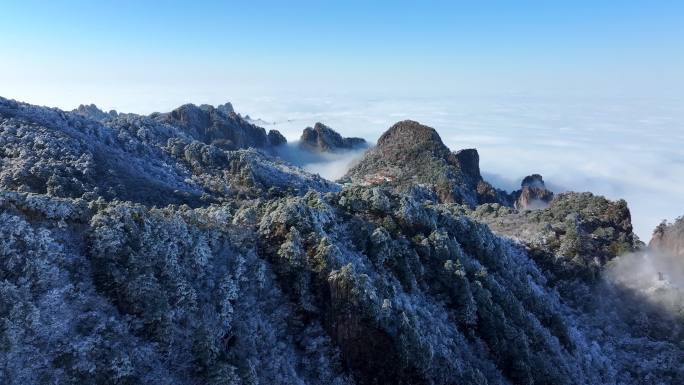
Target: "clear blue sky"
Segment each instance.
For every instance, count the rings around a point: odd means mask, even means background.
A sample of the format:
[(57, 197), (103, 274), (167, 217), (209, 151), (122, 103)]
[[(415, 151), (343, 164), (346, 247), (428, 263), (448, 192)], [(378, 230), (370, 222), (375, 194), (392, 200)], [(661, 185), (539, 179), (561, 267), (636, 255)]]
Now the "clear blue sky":
[(549, 92), (606, 93), (620, 95), (679, 94), (684, 87), (684, 1), (413, 1), (224, 1), (3, 1), (0, 8), (0, 95), (48, 104), (58, 96), (101, 100), (106, 96), (146, 89), (154, 95), (168, 89), (196, 94), (225, 90), (225, 94), (289, 92), (311, 95), (317, 93), (396, 92), (424, 96), (465, 92)]

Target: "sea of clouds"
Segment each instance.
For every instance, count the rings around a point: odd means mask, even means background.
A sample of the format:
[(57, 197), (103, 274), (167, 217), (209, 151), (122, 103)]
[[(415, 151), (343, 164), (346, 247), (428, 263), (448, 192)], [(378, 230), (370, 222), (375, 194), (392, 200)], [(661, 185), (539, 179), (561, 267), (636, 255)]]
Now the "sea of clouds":
[[(435, 128), (450, 149), (477, 148), (480, 154), (482, 172), (487, 179), (498, 187), (508, 190), (516, 189), (524, 176), (539, 172), (553, 191), (590, 191), (614, 199), (623, 198), (629, 203), (636, 232), (647, 243), (656, 225), (663, 219), (671, 220), (684, 214), (684, 105), (680, 99), (658, 100), (642, 98), (563, 98), (533, 97), (512, 95), (470, 97), (398, 98), (387, 97), (363, 98), (348, 96), (321, 98), (249, 98), (234, 101), (236, 110), (264, 120), (266, 129), (277, 128), (291, 141), (297, 140), (303, 128), (320, 120), (345, 136), (359, 136), (373, 142), (393, 123), (406, 119), (416, 120)], [(352, 153), (348, 157), (338, 156), (331, 163), (317, 162), (305, 164), (307, 169), (329, 178), (338, 178), (360, 153)]]

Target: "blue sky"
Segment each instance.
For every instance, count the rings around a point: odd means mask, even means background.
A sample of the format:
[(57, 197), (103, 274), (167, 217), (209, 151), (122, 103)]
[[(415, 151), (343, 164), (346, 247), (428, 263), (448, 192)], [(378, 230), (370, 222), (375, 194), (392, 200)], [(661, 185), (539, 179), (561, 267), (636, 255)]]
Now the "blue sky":
[(550, 184), (573, 190), (587, 190), (629, 202), (638, 234), (646, 240), (659, 220), (684, 215), (684, 160), (680, 154), (684, 143), (684, 1), (421, 1), (163, 1), (64, 1), (2, 0), (0, 7), (0, 96), (71, 110), (81, 103), (95, 103), (104, 109), (143, 113), (169, 110), (183, 103), (233, 103), (238, 111), (271, 122), (291, 140), (297, 138), (302, 128), (321, 120), (347, 135), (358, 135), (374, 140), (395, 121), (411, 117), (436, 128), (450, 148), (478, 147), (484, 172), (496, 179), (506, 179), (500, 187), (513, 188), (526, 173), (541, 172)]
[(100, 93), (151, 96), (168, 90), (199, 95), (221, 89), (232, 94), (297, 93), (310, 95), (332, 93), (384, 93), (427, 96), (479, 92), (564, 93), (626, 95), (678, 94), (684, 85), (684, 3), (680, 1), (426, 1), (422, 2), (386, 1), (223, 1), (4, 1), (0, 7), (0, 94), (11, 97), (16, 92), (22, 98), (61, 105), (58, 96), (66, 87), (71, 95), (62, 99), (90, 96), (100, 100)]

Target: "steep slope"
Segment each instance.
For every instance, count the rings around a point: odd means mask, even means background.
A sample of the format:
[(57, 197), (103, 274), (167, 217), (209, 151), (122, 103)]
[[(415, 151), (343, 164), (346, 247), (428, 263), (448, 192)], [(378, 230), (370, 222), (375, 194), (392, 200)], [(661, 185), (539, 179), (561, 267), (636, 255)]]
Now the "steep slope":
[(351, 137), (345, 138), (331, 128), (321, 123), (316, 123), (313, 128), (309, 126), (303, 130), (299, 143), (300, 148), (314, 152), (336, 152), (362, 148), (367, 146), (366, 141), (361, 138)]
[(368, 185), (388, 185), (400, 191), (406, 191), (416, 184), (424, 184), (432, 186), (441, 201), (446, 202), (462, 203), (472, 206), (482, 203), (491, 202), (510, 203), (507, 194), (495, 189), (482, 179), (479, 168), (479, 155), (475, 149), (467, 149), (452, 153), (443, 143), (434, 129), (412, 121), (402, 121), (389, 128), (378, 140), (377, 146), (368, 151), (362, 160), (348, 171), (341, 181), (345, 182), (362, 183)]
[[(587, 339), (589, 321), (582, 322), (548, 285), (545, 277), (521, 246), (491, 233), (486, 227), (452, 210), (456, 207), (423, 202), (419, 191), (406, 195), (362, 187), (327, 195), (312, 192), (304, 196), (194, 209), (152, 209), (128, 203), (92, 203), (16, 193), (3, 193), (0, 238), (2, 289), (0, 313), (10, 350), (1, 357), (4, 377), (9, 383), (102, 381), (108, 379), (137, 383), (239, 383), (246, 381), (294, 383), (367, 384), (534, 383), (583, 384), (640, 383), (655, 372), (637, 369), (633, 356), (617, 360), (626, 350), (603, 347), (601, 338)], [(683, 379), (676, 345), (659, 342), (661, 379)], [(31, 317), (39, 321), (27, 322), (28, 314), (20, 309), (31, 309)]]

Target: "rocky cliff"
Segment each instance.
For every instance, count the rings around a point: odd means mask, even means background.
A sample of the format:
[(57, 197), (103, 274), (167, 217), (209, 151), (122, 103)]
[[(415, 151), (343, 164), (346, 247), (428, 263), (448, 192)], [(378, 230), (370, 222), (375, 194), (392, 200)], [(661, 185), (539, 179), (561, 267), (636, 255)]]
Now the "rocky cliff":
[(661, 223), (654, 231), (653, 236), (649, 243), (649, 245), (652, 249), (672, 255), (684, 258), (684, 217), (679, 217), (675, 222), (669, 224), (665, 222)]

